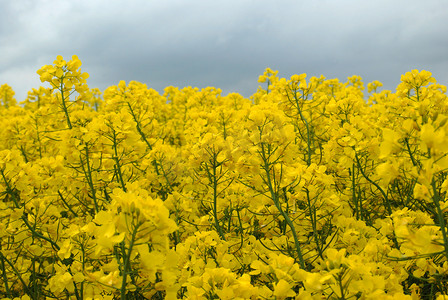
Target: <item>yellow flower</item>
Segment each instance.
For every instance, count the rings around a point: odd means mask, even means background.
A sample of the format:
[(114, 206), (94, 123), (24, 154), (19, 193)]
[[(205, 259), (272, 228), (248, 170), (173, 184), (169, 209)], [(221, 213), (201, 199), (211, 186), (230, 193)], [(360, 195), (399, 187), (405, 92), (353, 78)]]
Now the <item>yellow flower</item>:
[(68, 272), (63, 272), (65, 273), (58, 273), (54, 276), (49, 279), (48, 284), (49, 282), (49, 287), (52, 292), (56, 294), (61, 294), (64, 290), (64, 289), (68, 288), (70, 284), (73, 284), (73, 279), (72, 275)]
[(0, 102), (3, 107), (8, 108), (16, 105), (16, 100), (14, 97), (15, 93), (12, 88), (8, 85), (6, 84), (4, 84), (0, 86)]
[(381, 147), (380, 158), (384, 158), (389, 156), (390, 154), (394, 154), (400, 150), (401, 148), (399, 141), (401, 139), (401, 135), (397, 132), (391, 129), (387, 128), (383, 128), (382, 130), (383, 134), (383, 142), (381, 143)]
[(260, 109), (255, 108), (255, 109), (252, 110), (249, 116), (249, 119), (253, 121), (256, 126), (262, 126), (266, 121), (266, 117), (264, 112)]
[(368, 93), (375, 92), (376, 92), (377, 88), (382, 87), (383, 85), (382, 83), (376, 80), (374, 81), (370, 83), (369, 82), (367, 86), (368, 90)]
[(282, 279), (277, 283), (275, 284), (274, 291), (274, 296), (276, 296), (276, 299), (284, 299), (288, 297), (293, 297), (297, 294), (292, 290), (293, 285)]
[(70, 257), (71, 255), (72, 247), (70, 239), (65, 239), (62, 245), (62, 246), (58, 252), (58, 256), (62, 259), (66, 259)]
[(417, 183), (414, 188), (414, 198), (426, 201), (430, 201), (430, 200), (432, 197), (431, 193), (427, 186), (422, 184)]
[(396, 179), (399, 175), (399, 168), (398, 170), (397, 165), (398, 164), (388, 161), (379, 165), (378, 165), (376, 169), (378, 177), (380, 178), (382, 186), (387, 187), (392, 180)]

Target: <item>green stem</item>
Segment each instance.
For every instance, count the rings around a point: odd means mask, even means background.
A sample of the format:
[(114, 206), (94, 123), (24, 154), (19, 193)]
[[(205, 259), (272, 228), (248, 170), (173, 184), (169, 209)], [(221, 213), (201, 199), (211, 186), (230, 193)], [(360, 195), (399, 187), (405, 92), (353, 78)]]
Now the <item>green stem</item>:
[[(379, 190), (382, 195), (384, 199), (383, 203), (384, 203), (389, 215), (393, 214), (392, 213), (392, 210), (390, 205), (389, 200), (386, 194), (382, 188), (376, 183), (369, 178), (365, 173), (361, 165), (361, 163), (357, 154), (358, 153), (355, 153), (355, 157), (357, 164), (358, 168), (362, 175), (367, 181), (373, 185)], [(394, 245), (398, 250), (399, 246), (395, 236), (393, 236), (392, 240), (393, 240)]]
[(38, 299), (38, 283), (37, 281), (38, 279), (36, 275), (36, 257), (33, 256), (32, 259), (32, 273), (31, 277), (33, 293), (33, 299)]
[(344, 285), (342, 284), (343, 276), (340, 272), (338, 275), (338, 281), (341, 294), (341, 298), (338, 299), (343, 300), (345, 300), (346, 299), (344, 293)]
[(98, 202), (96, 196), (96, 191), (93, 182), (90, 164), (89, 155), (88, 145), (89, 144), (85, 143), (85, 152), (86, 158), (87, 172), (85, 169), (81, 159), (82, 166), (84, 173), (89, 185), (92, 194), (92, 198), (94, 202), (95, 210), (98, 214), (99, 210)]
[(353, 163), (352, 170), (352, 198), (355, 205), (355, 207), (356, 219), (359, 220), (359, 215), (358, 200), (356, 196), (356, 192), (355, 177), (355, 166)]
[(217, 169), (216, 162), (216, 154), (213, 159), (213, 185), (213, 204), (214, 206), (213, 211), (215, 220), (215, 224), (217, 228), (218, 232), (223, 240), (225, 241), (226, 240), (222, 229), (219, 223), (217, 212), (217, 206), (218, 192), (217, 194), (218, 184), (216, 170)]
[(38, 145), (39, 157), (42, 158), (42, 144), (39, 132), (39, 127), (37, 118), (37, 116), (35, 120), (36, 126), (36, 135), (38, 143), (39, 147)]
[[(141, 137), (146, 144), (149, 150), (152, 150), (153, 148), (146, 136), (141, 128), (141, 124), (138, 120), (136, 115), (129, 102), (127, 102), (130, 113), (134, 120), (136, 124), (136, 128)], [(159, 173), (157, 160), (155, 159), (153, 159), (152, 163), (155, 169), (157, 175), (161, 175)]]
[[(169, 192), (171, 192), (173, 189), (172, 184), (169, 178), (168, 179), (168, 175), (167, 172), (166, 172), (162, 162), (161, 160), (160, 163), (157, 164), (160, 166), (160, 169), (165, 180), (167, 184)], [(156, 174), (159, 175), (161, 174)]]
[(213, 213), (215, 224), (216, 229), (218, 233), (223, 240), (226, 240), (225, 237), (224, 233), (220, 224), (219, 225), (218, 213), (217, 215), (218, 186), (217, 169), (220, 165), (217, 161), (218, 154), (214, 150), (211, 154), (211, 158), (209, 162), (211, 166), (210, 166), (212, 170), (209, 169), (209, 165), (206, 163), (204, 164), (205, 170), (207, 174), (209, 180), (209, 184), (210, 184), (213, 190)]
[(0, 256), (2, 260), (6, 261), (11, 268), (14, 274), (15, 274), (22, 284), (24, 289), (28, 295), (31, 295), (31, 293), (27, 285), (20, 274), (11, 261), (10, 261), (5, 257), (1, 251), (0, 252)]
[(25, 162), (26, 163), (28, 163), (28, 159), (26, 153), (26, 152), (23, 146), (20, 146), (19, 148), (22, 155), (23, 155)]
[(70, 119), (69, 112), (68, 114), (68, 109), (66, 104), (66, 100), (64, 94), (64, 88), (63, 81), (64, 77), (60, 78), (61, 81), (59, 89), (61, 93), (62, 107), (66, 117), (67, 124), (70, 130), (71, 128), (72, 130), (72, 125)]
[[(79, 292), (76, 282), (73, 282), (75, 295), (76, 299), (78, 300), (82, 299), (82, 297)], [(68, 269), (69, 274), (73, 276), (73, 273), (70, 267)]]
[(79, 216), (77, 214), (72, 208), (66, 201), (63, 196), (61, 192), (58, 189), (58, 194), (60, 197), (62, 201), (67, 207), (72, 214), (76, 216), (75, 217)]
[(432, 179), (431, 185), (434, 193), (433, 200), (437, 210), (437, 214), (438, 224), (441, 230), (442, 236), (443, 236), (445, 253), (444, 254), (447, 260), (448, 258), (448, 238), (446, 230), (446, 226), (443, 212), (440, 205), (440, 196), (436, 188), (434, 178)]
[(311, 164), (311, 141), (310, 130), (309, 125), (306, 119), (303, 115), (298, 102), (298, 98), (295, 96), (297, 108), (301, 118), (304, 123), (306, 127), (307, 133), (307, 147), (308, 152), (307, 165), (310, 166)]
[(117, 138), (116, 131), (113, 129), (112, 128), (113, 134), (113, 141), (114, 157), (113, 157), (115, 161), (115, 169), (117, 173), (119, 181), (120, 181), (123, 191), (127, 192), (125, 185), (123, 177), (119, 159), (118, 156), (117, 142)]
[(384, 199), (384, 203), (388, 213), (390, 216), (392, 213), (392, 211), (389, 200), (386, 193), (384, 191), (379, 185), (368, 177), (365, 173), (361, 165), (358, 155), (355, 152), (355, 157), (357, 164), (358, 168), (363, 176), (367, 181), (373, 185), (379, 190), (382, 195)]
[(413, 166), (417, 166), (417, 162), (416, 162), (411, 150), (410, 147), (409, 143), (409, 139), (407, 138), (404, 139), (407, 149), (407, 150), (410, 156), (411, 160), (413, 164)]
[(139, 227), (140, 227), (141, 223), (138, 223), (133, 230), (127, 254), (126, 254), (124, 241), (121, 243), (122, 251), (125, 254), (124, 261), (122, 278), (121, 295), (121, 299), (124, 300), (126, 299), (126, 286), (127, 276), (129, 272), (130, 274), (130, 259), (134, 244), (137, 232)]
[(0, 251), (1, 266), (2, 270), (2, 275), (5, 288), (6, 294), (6, 295), (8, 298), (12, 298), (11, 292), (8, 285), (8, 281), (7, 274), (5, 266), (5, 259), (2, 252)]
[(46, 237), (40, 233), (35, 230), (29, 223), (25, 215), (22, 215), (21, 219), (22, 219), (27, 227), (32, 233), (33, 235), (46, 241), (50, 243), (55, 250), (59, 252), (60, 248), (57, 244), (57, 243), (50, 239), (51, 238)]
[(313, 236), (315, 241), (319, 256), (323, 259), (322, 245), (320, 244), (317, 232), (317, 227), (316, 225), (317, 221), (316, 208), (311, 204), (311, 200), (309, 195), (309, 191), (310, 190), (306, 189), (305, 190), (307, 197), (308, 207), (310, 219), (312, 224), (312, 228)]
[(260, 152), (263, 163), (263, 169), (266, 175), (266, 183), (268, 186), (269, 191), (271, 195), (271, 199), (273, 200), (274, 204), (284, 219), (291, 230), (294, 240), (296, 250), (301, 268), (305, 270), (306, 266), (304, 261), (297, 234), (295, 227), (288, 215), (284, 211), (281, 206), (278, 196), (273, 187), (270, 172), (270, 168), (269, 164), (268, 159), (265, 154), (265, 150), (264, 143), (261, 143), (262, 151)]
[(20, 207), (18, 201), (15, 194), (10, 185), (10, 183), (7, 179), (3, 169), (0, 169), (0, 172), (2, 176), (6, 186), (6, 194), (10, 196), (12, 200), (15, 205), (16, 208), (18, 208)]
[(143, 140), (147, 145), (150, 150), (154, 149), (152, 147), (152, 146), (147, 139), (145, 134), (143, 132), (140, 126), (140, 122), (137, 120), (137, 116), (136, 116), (132, 107), (129, 102), (127, 102), (130, 113), (136, 123), (136, 128), (138, 132)]

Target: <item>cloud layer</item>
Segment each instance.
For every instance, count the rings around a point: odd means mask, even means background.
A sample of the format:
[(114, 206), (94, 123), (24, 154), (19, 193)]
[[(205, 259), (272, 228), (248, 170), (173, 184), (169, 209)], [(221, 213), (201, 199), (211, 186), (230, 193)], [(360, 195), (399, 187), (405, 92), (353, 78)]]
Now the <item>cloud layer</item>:
[(383, 81), (386, 89), (394, 90), (400, 79), (400, 75), (412, 69), (430, 70), (440, 83), (448, 85), (448, 46), (447, 29), (448, 7), (443, 0), (429, 0), (424, 3), (416, 0), (374, 1), (339, 0), (287, 1), (242, 0), (212, 1), (201, 0), (171, 1), (130, 0), (126, 2), (115, 0), (78, 1), (32, 0), (0, 1), (0, 84), (7, 83), (12, 86), (19, 101), (24, 99), (28, 90), (41, 85), (36, 72), (42, 65), (51, 64), (58, 54), (67, 58), (76, 53), (83, 63), (83, 71), (90, 73), (89, 86), (104, 89), (121, 81), (137, 80), (162, 93), (165, 86), (214, 86), (222, 89), (224, 93), (238, 92), (247, 97), (257, 90), (257, 77), (268, 67), (279, 71), (279, 76), (288, 77), (294, 74), (306, 73), (310, 76), (336, 77), (343, 81), (350, 75), (361, 75), (365, 83), (375, 80)]

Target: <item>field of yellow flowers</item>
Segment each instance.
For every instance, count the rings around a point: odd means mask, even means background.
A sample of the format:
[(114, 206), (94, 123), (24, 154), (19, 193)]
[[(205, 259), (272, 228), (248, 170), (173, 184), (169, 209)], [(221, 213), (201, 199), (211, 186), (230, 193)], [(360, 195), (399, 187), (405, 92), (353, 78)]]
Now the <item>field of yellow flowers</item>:
[(403, 75), (395, 93), (378, 90), (382, 84), (376, 81), (368, 84), (366, 92), (359, 76), (350, 77), (347, 82), (295, 75), (288, 79), (280, 78), (269, 68), (259, 79), (263, 86), (248, 100), (238, 94), (221, 95), (221, 90), (167, 87), (162, 95), (139, 82), (122, 82), (101, 92), (87, 86), (88, 73), (81, 73), (81, 62), (75, 55), (67, 62), (59, 55), (53, 64), (42, 67), (37, 73), (52, 88), (33, 89), (24, 102), (17, 103), (11, 88), (5, 84), (0, 87), (0, 299), (414, 299), (444, 299), (448, 292), (448, 201), (448, 102), (445, 86), (437, 84), (430, 72), (414, 70)]

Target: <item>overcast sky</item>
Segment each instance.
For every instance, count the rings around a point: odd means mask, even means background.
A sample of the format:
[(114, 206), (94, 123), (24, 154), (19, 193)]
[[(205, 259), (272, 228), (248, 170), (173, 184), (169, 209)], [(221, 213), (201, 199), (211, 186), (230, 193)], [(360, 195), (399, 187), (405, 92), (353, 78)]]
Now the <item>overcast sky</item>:
[(51, 64), (58, 54), (69, 60), (74, 53), (83, 61), (82, 71), (90, 73), (89, 86), (104, 89), (122, 80), (142, 82), (162, 93), (166, 86), (195, 86), (201, 88), (212, 86), (222, 89), (224, 95), (234, 91), (248, 97), (255, 92), (259, 84), (257, 80), (267, 66), (278, 71), (280, 77), (289, 77), (294, 74), (307, 73), (309, 77), (323, 75), (327, 78), (338, 78), (345, 82), (348, 76), (360, 75), (366, 83), (376, 80), (383, 82), (385, 89), (395, 90), (402, 74), (413, 69), (428, 69), (441, 84), (448, 85), (448, 2), (444, 0), (282, 0), (276, 1), (252, 0), (172, 0), (122, 0), (0, 0), (0, 84), (7, 83), (14, 88), (18, 102), (24, 100), (28, 91), (41, 85), (36, 71), (45, 64)]

